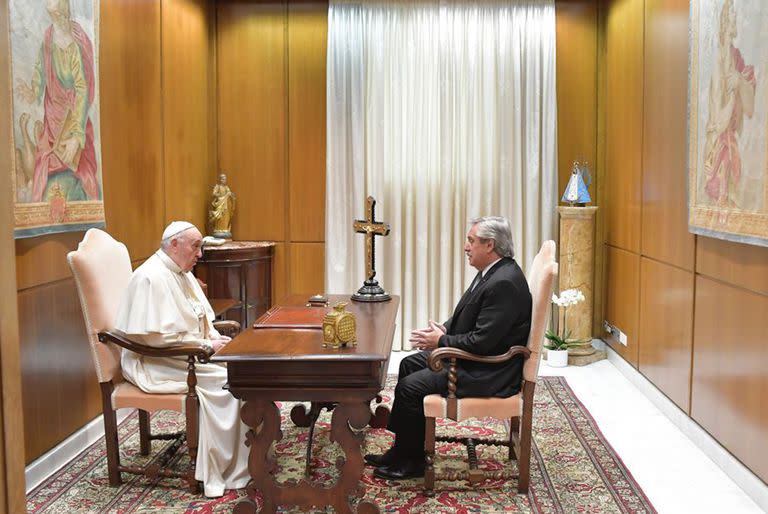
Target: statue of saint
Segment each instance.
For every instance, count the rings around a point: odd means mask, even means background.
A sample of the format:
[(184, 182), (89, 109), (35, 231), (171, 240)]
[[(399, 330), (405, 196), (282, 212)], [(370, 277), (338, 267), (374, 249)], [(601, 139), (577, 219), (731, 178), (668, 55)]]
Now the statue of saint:
[(231, 228), (232, 217), (235, 209), (235, 195), (231, 190), (227, 184), (227, 178), (225, 174), (220, 174), (218, 183), (213, 186), (212, 195), (211, 207), (208, 218), (210, 227), (213, 237), (227, 239), (232, 239)]

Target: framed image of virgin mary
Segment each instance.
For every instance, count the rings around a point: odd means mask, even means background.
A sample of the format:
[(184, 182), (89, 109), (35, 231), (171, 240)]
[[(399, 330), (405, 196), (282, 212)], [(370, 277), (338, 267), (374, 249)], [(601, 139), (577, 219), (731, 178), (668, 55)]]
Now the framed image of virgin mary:
[(768, 25), (768, 3), (761, 0), (702, 0), (691, 2), (689, 82), (689, 157), (688, 186), (689, 228), (692, 233), (740, 242), (768, 246), (768, 83), (764, 56), (768, 54), (768, 40), (762, 30)]

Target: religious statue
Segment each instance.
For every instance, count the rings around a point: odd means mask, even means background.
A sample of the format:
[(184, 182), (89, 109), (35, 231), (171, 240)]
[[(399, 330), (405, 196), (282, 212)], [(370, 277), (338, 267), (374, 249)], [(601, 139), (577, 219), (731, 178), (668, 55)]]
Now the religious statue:
[(560, 201), (568, 203), (571, 207), (577, 204), (591, 203), (591, 198), (587, 189), (591, 182), (591, 176), (587, 167), (586, 163), (581, 164), (576, 161), (573, 164), (573, 171), (562, 197)]
[(227, 176), (223, 173), (219, 175), (219, 181), (213, 186), (211, 206), (208, 217), (211, 235), (217, 238), (228, 239), (232, 239), (231, 228), (232, 217), (235, 210), (235, 195), (231, 190), (227, 184)]

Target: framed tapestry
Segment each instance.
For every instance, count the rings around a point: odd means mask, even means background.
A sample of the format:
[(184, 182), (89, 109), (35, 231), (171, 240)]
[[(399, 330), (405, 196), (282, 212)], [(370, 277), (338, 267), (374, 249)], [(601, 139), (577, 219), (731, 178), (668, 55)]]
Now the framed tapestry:
[(104, 220), (101, 168), (98, 71), (98, 36), (99, 0), (10, 0), (9, 9), (11, 53), (11, 74), (13, 86), (13, 125), (14, 167), (11, 171), (15, 194), (14, 210), (16, 239), (50, 233), (84, 230), (91, 227), (104, 227)]
[(689, 228), (693, 233), (740, 242), (768, 246), (768, 79), (767, 73), (768, 37), (764, 36), (768, 23), (768, 3), (763, 0), (697, 0), (691, 2), (689, 82), (689, 143), (688, 198)]

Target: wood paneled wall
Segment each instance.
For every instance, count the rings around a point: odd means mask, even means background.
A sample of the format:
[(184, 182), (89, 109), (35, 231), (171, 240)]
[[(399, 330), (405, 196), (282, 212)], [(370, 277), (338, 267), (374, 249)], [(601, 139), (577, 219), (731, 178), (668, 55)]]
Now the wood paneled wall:
[[(207, 0), (164, 0), (160, 2), (136, 2), (132, 0), (112, 0), (101, 4), (100, 76), (102, 168), (107, 231), (127, 245), (134, 263), (145, 259), (157, 249), (164, 224), (173, 219), (187, 219), (203, 227), (208, 192), (214, 180), (215, 139), (210, 136), (215, 124), (210, 107), (213, 86), (210, 53), (211, 7)], [(16, 276), (18, 295), (24, 420), (28, 429), (24, 434), (26, 463), (33, 461), (100, 413), (100, 397), (74, 284), (66, 262), (66, 253), (75, 249), (83, 233), (70, 233), (16, 240)]]
[(213, 7), (207, 0), (162, 0), (162, 109), (163, 147), (164, 157), (163, 168), (165, 209), (164, 222), (175, 220), (186, 220), (205, 230), (211, 188), (216, 179), (215, 112), (211, 107), (215, 84), (214, 64), (211, 58), (213, 46), (211, 36), (214, 26), (212, 19)]
[(645, 10), (643, 122), (642, 143), (642, 181), (641, 251), (644, 256), (690, 271), (694, 268), (694, 236), (687, 230), (687, 175), (679, 171), (687, 168), (687, 154), (684, 150), (687, 146), (687, 80), (688, 0), (646, 0)]
[(598, 175), (607, 183), (600, 191), (598, 201), (605, 213), (606, 248), (604, 318), (622, 330), (627, 336), (626, 347), (617, 341), (612, 347), (636, 367), (638, 360), (638, 318), (640, 273), (640, 237), (642, 140), (643, 128), (643, 32), (644, 0), (616, 0), (604, 4), (602, 24), (600, 65), (604, 80), (601, 84), (605, 100), (600, 109), (605, 125), (605, 139), (601, 141), (605, 169)]
[[(8, 122), (11, 118), (11, 74), (3, 73), (0, 82), (0, 131), (0, 168), (5, 172), (0, 180), (0, 263), (0, 296), (4, 299), (0, 304), (0, 514), (9, 514), (26, 511), (24, 469), (24, 447), (17, 442), (24, 431), (24, 421), (17, 411), (22, 401), (18, 315), (17, 305), (13, 301), (16, 285), (13, 233), (13, 190), (9, 170), (13, 169), (11, 141), (11, 126)], [(10, 58), (9, 37), (1, 37), (0, 42), (0, 70), (10, 70)], [(9, 12), (7, 0), (0, 0), (0, 34), (7, 34), (9, 29)]]
[(604, 73), (608, 100), (599, 115), (608, 127), (597, 148), (606, 154), (605, 176), (610, 185), (600, 202), (609, 210), (607, 283), (604, 316), (628, 334), (630, 343), (626, 347), (611, 339), (608, 343), (763, 480), (768, 482), (768, 420), (760, 392), (768, 389), (768, 359), (760, 349), (764, 331), (761, 322), (768, 313), (768, 249), (690, 235), (687, 225), (687, 116), (688, 0), (604, 0), (601, 4), (604, 44), (599, 47), (599, 67)]
[(613, 348), (634, 366), (637, 367), (638, 357), (638, 326), (640, 271), (640, 258), (638, 254), (607, 244), (606, 289), (606, 298), (605, 319), (622, 330), (627, 337), (627, 345), (625, 346), (615, 341), (611, 342)]
[(567, 1), (556, 1), (556, 35), (558, 131), (558, 192), (563, 191), (570, 177), (574, 161), (587, 162), (593, 172), (597, 161), (597, 7), (593, 0)]
[(765, 321), (768, 316), (768, 296), (699, 275), (696, 280), (693, 369), (691, 416), (764, 481), (768, 483), (768, 411), (765, 407), (765, 393), (768, 389), (768, 355), (765, 351)]
[(236, 240), (272, 240), (277, 243), (273, 271), (273, 296), (275, 300), (294, 293), (318, 293), (324, 291), (325, 151), (326, 115), (325, 107), (327, 12), (327, 2), (295, 1), (269, 2), (247, 2), (240, 0), (226, 0), (216, 2), (218, 91), (218, 159), (220, 171), (227, 173), (239, 201), (232, 231)]
[(694, 278), (691, 272), (642, 256), (640, 262), (639, 276), (642, 280), (640, 287), (640, 300), (637, 313), (640, 319), (638, 337), (638, 366), (641, 372), (681, 408), (685, 411), (689, 411), (689, 387), (691, 376), (693, 301), (693, 285)]
[[(608, 11), (605, 25), (606, 53), (604, 62), (607, 80), (606, 99), (606, 128), (608, 136), (606, 148), (607, 192), (609, 200), (606, 204), (608, 231), (608, 245), (638, 254), (640, 249), (641, 165), (643, 114), (643, 0), (616, 0)], [(614, 174), (613, 170), (621, 170), (621, 175)]]
[[(604, 187), (602, 178), (599, 174), (601, 163), (598, 159), (597, 145), (598, 115), (598, 70), (597, 66), (598, 44), (598, 4), (592, 0), (557, 0), (555, 4), (556, 10), (556, 33), (558, 136), (558, 193), (563, 192), (571, 174), (574, 161), (586, 162), (592, 172), (593, 182), (589, 187), (594, 201), (598, 201), (596, 192)], [(605, 258), (604, 240), (605, 210), (599, 209), (596, 216), (595, 273), (594, 291), (603, 291)], [(602, 322), (603, 294), (597, 294), (593, 300), (593, 333), (597, 333)]]

